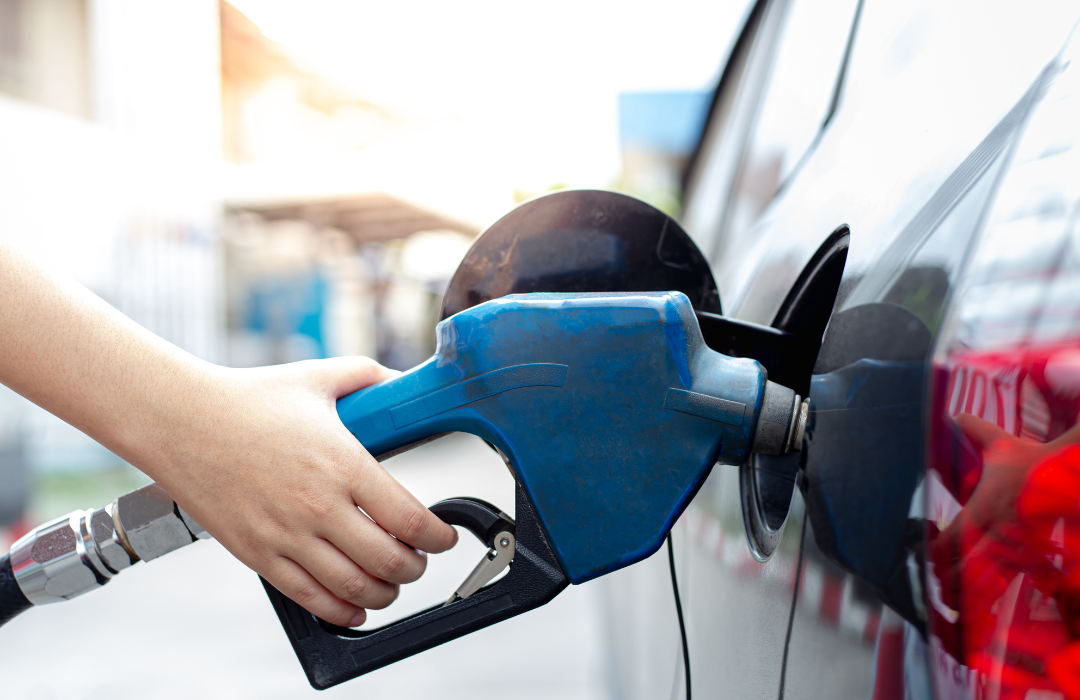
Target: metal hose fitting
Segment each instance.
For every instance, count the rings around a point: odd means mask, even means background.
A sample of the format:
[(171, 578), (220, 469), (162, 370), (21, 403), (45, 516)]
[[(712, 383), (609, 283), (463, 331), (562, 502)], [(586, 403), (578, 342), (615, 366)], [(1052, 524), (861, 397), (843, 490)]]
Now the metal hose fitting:
[(159, 485), (151, 484), (120, 497), (102, 509), (78, 510), (36, 528), (17, 541), (10, 550), (10, 563), (16, 581), (28, 600), (35, 605), (59, 602), (73, 598), (104, 585), (116, 574), (140, 560), (149, 561), (209, 535), (188, 516)]

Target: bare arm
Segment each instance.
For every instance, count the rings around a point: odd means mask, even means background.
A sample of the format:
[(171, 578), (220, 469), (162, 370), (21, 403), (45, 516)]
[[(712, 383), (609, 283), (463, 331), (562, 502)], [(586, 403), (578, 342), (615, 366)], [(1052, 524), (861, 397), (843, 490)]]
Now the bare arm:
[(341, 424), (335, 410), (335, 399), (393, 374), (367, 358), (343, 358), (245, 370), (223, 368), (198, 359), (144, 330), (75, 282), (53, 276), (10, 247), (0, 244), (0, 382), (81, 430), (156, 480), (209, 532), (242, 561), (317, 616), (340, 625), (360, 625), (366, 608), (386, 607), (397, 596), (398, 584), (416, 580), (426, 567), (422, 552), (442, 552), (453, 545), (457, 536), (385, 472)]

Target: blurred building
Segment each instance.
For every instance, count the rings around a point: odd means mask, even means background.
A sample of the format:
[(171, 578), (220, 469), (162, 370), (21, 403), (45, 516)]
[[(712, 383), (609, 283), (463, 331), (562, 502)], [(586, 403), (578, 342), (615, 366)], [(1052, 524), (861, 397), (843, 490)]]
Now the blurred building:
[[(212, 0), (0, 0), (0, 192), (0, 237), (18, 245), (53, 268), (69, 273), (142, 325), (203, 358), (222, 358), (221, 247), (212, 175), (221, 147), (217, 4)], [(116, 458), (78, 431), (0, 387), (0, 526), (10, 524), (26, 504), (28, 465), (41, 472), (94, 468), (116, 464)]]
[(309, 156), (359, 149), (375, 144), (401, 128), (403, 123), (390, 111), (361, 98), (348, 88), (306, 66), (284, 46), (265, 37), (257, 26), (231, 4), (220, 2), (222, 132), (224, 157), (233, 163), (249, 163), (264, 159), (292, 156)]
[(245, 366), (340, 355), (374, 356), (389, 367), (408, 369), (430, 356), (434, 350), (434, 332), (443, 290), (478, 230), (474, 227), (386, 193), (371, 193), (286, 203), (228, 203), (226, 217), (231, 363)]
[(682, 175), (690, 156), (700, 137), (709, 108), (712, 91), (663, 91), (623, 93), (619, 95), (619, 134), (622, 165), (618, 188), (640, 197), (673, 215), (678, 213)]
[[(348, 353), (373, 354), (396, 366), (423, 359), (438, 294), (477, 230), (402, 199), (346, 186), (298, 196), (254, 178), (238, 202), (226, 184), (236, 169), (274, 160), (359, 151), (404, 128), (398, 117), (311, 70), (263, 34), (235, 8), (217, 0), (0, 0), (0, 235), (54, 269), (68, 273), (144, 327), (200, 357), (219, 363), (257, 364)], [(118, 464), (117, 458), (75, 429), (0, 387), (0, 538), (26, 505), (30, 473), (51, 474), (103, 469)], [(417, 267), (418, 247), (442, 251), (435, 263)]]
[(388, 110), (363, 99), (348, 88), (308, 68), (286, 48), (264, 36), (258, 27), (232, 6), (221, 3), (223, 147), (231, 187), (224, 200), (229, 360), (234, 365), (250, 366), (340, 355), (367, 355), (399, 370), (413, 366), (432, 355), (441, 292), (479, 228), (400, 196), (356, 186), (356, 170), (373, 170), (367, 182), (380, 183), (379, 166), (363, 161), (365, 150), (407, 135), (410, 124)]

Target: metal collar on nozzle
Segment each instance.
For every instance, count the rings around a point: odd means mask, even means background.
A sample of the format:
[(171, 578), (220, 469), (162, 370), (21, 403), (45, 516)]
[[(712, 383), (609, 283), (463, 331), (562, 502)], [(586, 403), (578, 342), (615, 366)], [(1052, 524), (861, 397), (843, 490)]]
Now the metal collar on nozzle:
[(751, 448), (754, 453), (770, 455), (779, 455), (800, 451), (808, 415), (808, 400), (804, 400), (792, 390), (767, 380), (762, 403), (762, 407)]

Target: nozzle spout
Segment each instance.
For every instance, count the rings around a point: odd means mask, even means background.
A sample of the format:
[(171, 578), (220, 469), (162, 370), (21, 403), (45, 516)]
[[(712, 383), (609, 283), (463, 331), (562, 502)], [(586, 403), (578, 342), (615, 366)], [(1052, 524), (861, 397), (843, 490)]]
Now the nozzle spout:
[(758, 454), (781, 455), (801, 450), (808, 414), (808, 401), (803, 399), (792, 390), (771, 381), (767, 381), (753, 441), (751, 451)]

